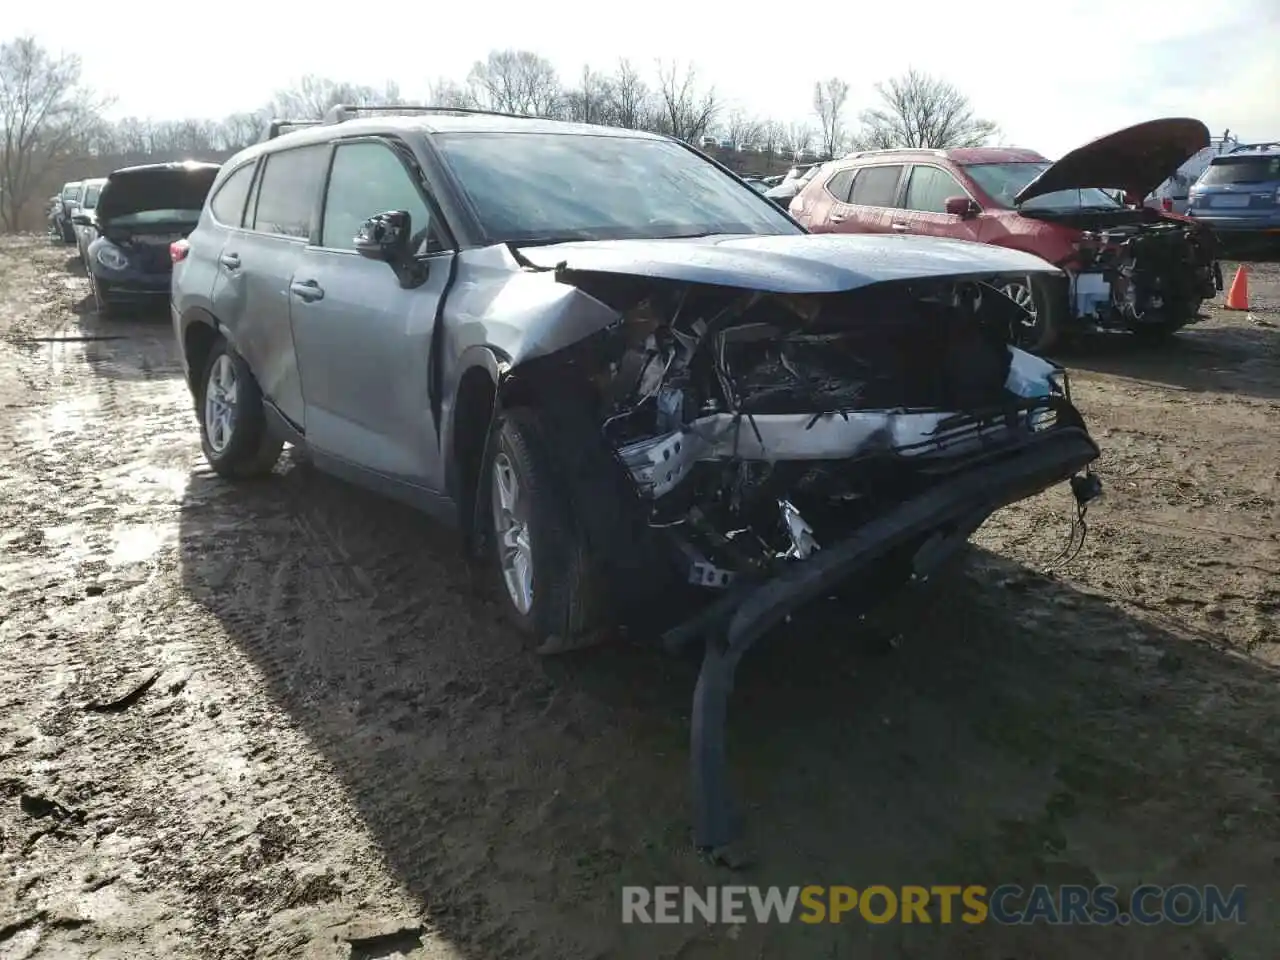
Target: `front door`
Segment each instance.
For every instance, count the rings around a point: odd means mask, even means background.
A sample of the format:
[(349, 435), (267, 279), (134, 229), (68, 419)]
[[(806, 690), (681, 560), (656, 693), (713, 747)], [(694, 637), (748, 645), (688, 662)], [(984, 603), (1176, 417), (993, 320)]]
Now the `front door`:
[[(424, 191), (421, 177), (407, 151), (383, 139), (341, 141), (335, 149), (327, 187), (318, 244), (305, 249), (289, 282), (290, 312), (305, 401), (308, 442), (318, 450), (385, 476), (440, 491), (444, 484), (429, 394), (431, 335), (450, 271), (452, 251), (445, 248)], [(404, 289), (390, 265), (363, 257), (354, 248), (354, 238), (365, 219), (389, 211), (409, 212), (415, 253), (426, 268), (424, 283)]]
[(952, 197), (969, 197), (968, 193), (949, 171), (930, 164), (915, 164), (910, 169), (903, 203), (897, 219), (906, 225), (908, 233), (973, 241), (979, 241), (983, 222), (981, 213), (965, 217), (946, 212), (946, 200)]

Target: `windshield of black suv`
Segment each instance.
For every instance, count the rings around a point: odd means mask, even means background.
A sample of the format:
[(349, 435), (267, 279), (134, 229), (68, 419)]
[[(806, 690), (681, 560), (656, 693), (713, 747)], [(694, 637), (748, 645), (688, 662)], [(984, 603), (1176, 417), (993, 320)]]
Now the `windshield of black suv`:
[(1034, 197), (1019, 205), (1013, 199), (1030, 182), (1052, 165), (1046, 161), (1021, 161), (1005, 163), (984, 163), (968, 165), (964, 168), (972, 178), (992, 199), (1005, 206), (1031, 210), (1075, 210), (1116, 209), (1123, 205), (1112, 196), (1099, 188), (1086, 188), (1057, 191)]
[(433, 139), (471, 204), (489, 241), (526, 243), (608, 239), (650, 239), (727, 234), (776, 235), (804, 232), (766, 199), (681, 144), (666, 140), (574, 134), (573, 133), (440, 133)]
[(1199, 181), (1200, 185), (1212, 186), (1226, 184), (1263, 183), (1280, 180), (1280, 156), (1221, 156), (1213, 159)]

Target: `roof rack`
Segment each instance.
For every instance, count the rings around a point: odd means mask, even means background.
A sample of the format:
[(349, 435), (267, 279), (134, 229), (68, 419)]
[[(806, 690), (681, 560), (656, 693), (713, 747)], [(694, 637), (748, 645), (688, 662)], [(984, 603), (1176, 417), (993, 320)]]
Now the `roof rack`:
[(258, 142), (264, 142), (275, 138), (279, 136), (290, 128), (298, 128), (318, 125), (321, 121), (311, 120), (300, 120), (272, 119), (266, 126)]
[(860, 157), (899, 154), (926, 154), (938, 156), (944, 156), (947, 151), (931, 148), (890, 148), (855, 151), (844, 154), (840, 159), (847, 159)]
[(360, 105), (338, 104), (328, 109), (322, 122), (328, 124), (344, 122), (362, 113), (378, 112), (396, 114), (416, 114), (475, 115), (492, 116), (516, 119), (538, 119), (527, 115), (465, 107), (428, 106), (403, 104), (376, 105), (366, 104)]
[(1280, 141), (1238, 144), (1229, 151), (1230, 154), (1264, 151), (1276, 149), (1280, 149)]

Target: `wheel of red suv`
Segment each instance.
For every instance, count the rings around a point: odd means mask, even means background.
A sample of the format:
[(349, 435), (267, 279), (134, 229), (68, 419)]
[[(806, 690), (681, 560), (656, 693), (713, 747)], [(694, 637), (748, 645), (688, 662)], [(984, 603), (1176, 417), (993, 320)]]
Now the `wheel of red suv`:
[(1033, 353), (1045, 352), (1056, 343), (1058, 338), (1058, 327), (1055, 309), (1044, 287), (1029, 276), (1005, 283), (1000, 289), (1022, 309), (1024, 316), (1014, 325), (1013, 342), (1015, 346)]
[(587, 552), (552, 468), (553, 462), (537, 411), (525, 407), (504, 411), (491, 439), (486, 468), (489, 530), (498, 587), (507, 618), (526, 635), (541, 642), (543, 653), (577, 647), (598, 620), (598, 592), (593, 584)]
[(269, 474), (279, 457), (284, 442), (272, 435), (267, 424), (260, 389), (246, 362), (220, 338), (210, 351), (202, 374), (199, 403), (202, 448), (207, 461), (215, 472), (230, 479), (246, 479)]

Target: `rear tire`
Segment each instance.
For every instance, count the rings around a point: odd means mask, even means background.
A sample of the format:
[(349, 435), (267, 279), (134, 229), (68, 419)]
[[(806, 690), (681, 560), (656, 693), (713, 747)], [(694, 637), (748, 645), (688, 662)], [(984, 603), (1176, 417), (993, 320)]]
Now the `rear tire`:
[(585, 541), (568, 508), (568, 498), (557, 480), (543, 424), (537, 410), (515, 407), (501, 414), (491, 437), (485, 461), (481, 509), (486, 517), (496, 586), (507, 619), (525, 635), (541, 643), (540, 652), (559, 652), (591, 644), (590, 632), (601, 624), (602, 593), (592, 570)]
[(1037, 279), (1029, 276), (1005, 283), (1000, 289), (1022, 309), (1025, 319), (1015, 323), (1012, 333), (1013, 345), (1034, 354), (1043, 353), (1057, 344), (1060, 338), (1060, 307), (1050, 294), (1050, 290)]
[(224, 478), (240, 480), (264, 476), (271, 473), (283, 447), (283, 441), (273, 436), (268, 426), (260, 389), (248, 365), (224, 339), (219, 338), (211, 348), (202, 372), (197, 408), (200, 421), (202, 450), (211, 468)]

